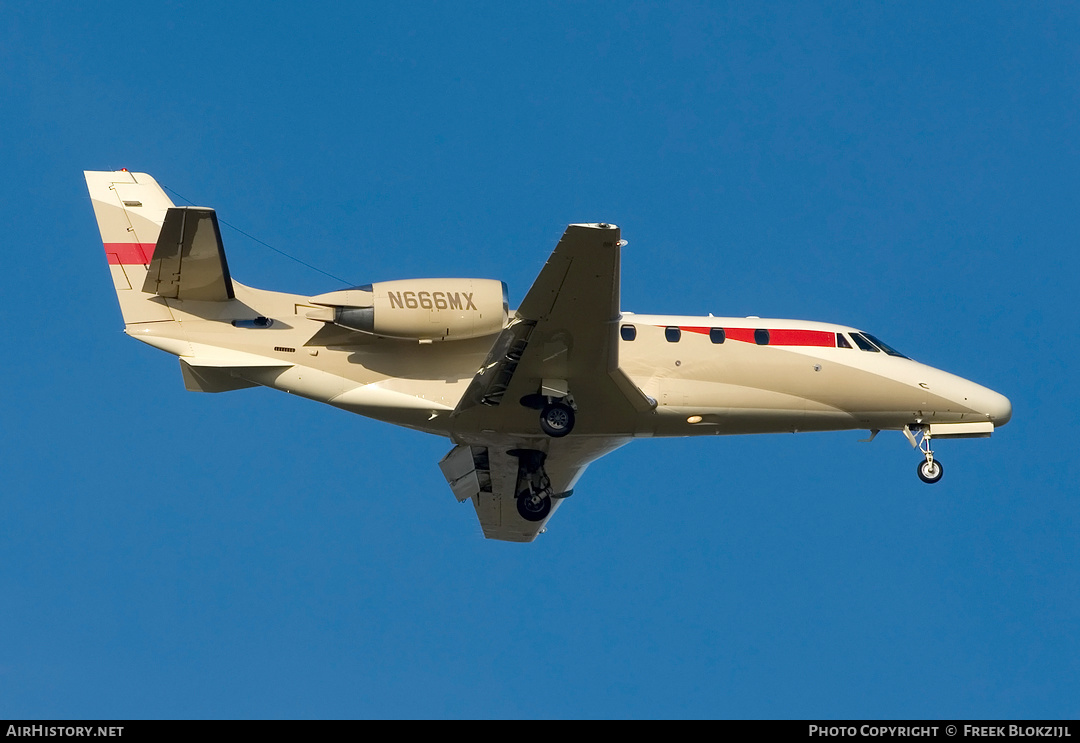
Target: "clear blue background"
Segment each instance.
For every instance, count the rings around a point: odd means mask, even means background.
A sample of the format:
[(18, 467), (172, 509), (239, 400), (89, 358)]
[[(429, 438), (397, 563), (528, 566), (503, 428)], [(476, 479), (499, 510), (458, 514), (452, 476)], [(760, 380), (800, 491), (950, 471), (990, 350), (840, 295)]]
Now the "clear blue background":
[[(0, 159), (4, 208), (0, 463), (0, 717), (1071, 717), (1080, 715), (1077, 393), (1080, 11), (1071, 3), (768, 3), (527, 3), (276, 4), (272, 3), (0, 4)], [(436, 465), (450, 443), (261, 389), (209, 396), (184, 392), (176, 360), (125, 337), (81, 170), (138, 169), (244, 231), (351, 283), (440, 274), (502, 278), (519, 301), (568, 222), (612, 221), (624, 228), (623, 309), (640, 312), (807, 318), (862, 326), (916, 358), (1006, 393), (1015, 418), (989, 440), (940, 442), (946, 479), (930, 488), (915, 477), (917, 457), (898, 433), (859, 445), (866, 432), (636, 442), (593, 465), (543, 537), (528, 546), (483, 541), (471, 506), (456, 504)], [(225, 228), (232, 274), (247, 285), (315, 294), (344, 286)]]

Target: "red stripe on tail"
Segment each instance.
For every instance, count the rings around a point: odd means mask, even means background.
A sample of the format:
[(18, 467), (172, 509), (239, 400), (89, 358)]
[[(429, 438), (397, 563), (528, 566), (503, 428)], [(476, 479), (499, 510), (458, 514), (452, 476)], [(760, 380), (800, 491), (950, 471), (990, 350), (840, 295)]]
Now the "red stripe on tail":
[(109, 264), (134, 265), (149, 265), (156, 245), (155, 243), (105, 243), (104, 247), (107, 255)]

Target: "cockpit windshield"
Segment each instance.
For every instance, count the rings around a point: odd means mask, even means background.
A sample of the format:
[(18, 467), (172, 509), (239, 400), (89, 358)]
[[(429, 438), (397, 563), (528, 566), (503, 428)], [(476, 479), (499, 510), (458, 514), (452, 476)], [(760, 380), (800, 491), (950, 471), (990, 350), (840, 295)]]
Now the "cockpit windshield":
[(866, 338), (863, 334), (857, 332), (853, 332), (850, 334), (852, 339), (861, 350), (872, 352), (880, 352), (880, 349), (878, 348)]
[(910, 358), (891, 347), (880, 340), (876, 337), (868, 333), (862, 333), (863, 336), (870, 341), (887, 354), (896, 357), (908, 359)]

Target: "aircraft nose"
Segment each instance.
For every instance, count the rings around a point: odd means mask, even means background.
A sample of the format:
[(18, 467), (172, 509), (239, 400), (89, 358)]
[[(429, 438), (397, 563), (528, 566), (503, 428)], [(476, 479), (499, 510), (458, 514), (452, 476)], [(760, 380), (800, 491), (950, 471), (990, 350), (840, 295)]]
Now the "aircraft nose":
[(1011, 419), (1012, 409), (1010, 399), (988, 388), (973, 384), (974, 389), (969, 388), (965, 397), (967, 407), (977, 414), (984, 415), (997, 427), (1006, 424)]
[(993, 423), (995, 427), (1007, 424), (1012, 417), (1012, 406), (1010, 400), (1000, 393), (966, 379), (937, 370), (922, 369), (921, 377), (929, 382), (918, 385), (924, 390), (928, 390), (976, 416)]
[(1011, 418), (1012, 412), (1012, 408), (1010, 400), (1005, 396), (995, 392), (990, 391), (983, 406), (983, 410), (990, 418), (996, 427), (1008, 423)]

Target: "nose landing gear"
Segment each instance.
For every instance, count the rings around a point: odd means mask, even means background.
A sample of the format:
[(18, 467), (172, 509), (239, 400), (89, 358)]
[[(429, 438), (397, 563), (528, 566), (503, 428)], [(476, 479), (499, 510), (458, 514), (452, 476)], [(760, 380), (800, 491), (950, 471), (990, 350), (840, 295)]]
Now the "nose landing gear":
[(943, 476), (943, 466), (939, 461), (932, 459), (932, 452), (926, 461), (919, 463), (917, 471), (919, 477), (924, 483), (931, 484), (938, 482)]
[(924, 456), (924, 461), (919, 463), (917, 469), (918, 476), (924, 483), (931, 484), (939, 482), (943, 475), (943, 466), (940, 461), (935, 459), (934, 453), (930, 448), (931, 434), (928, 426), (919, 426), (913, 434), (911, 426), (905, 426), (904, 433), (914, 448), (919, 448)]

